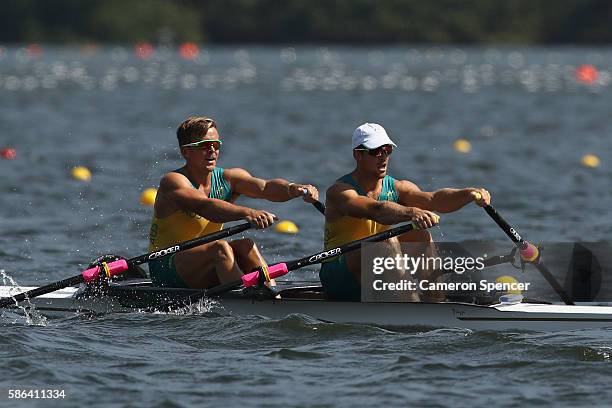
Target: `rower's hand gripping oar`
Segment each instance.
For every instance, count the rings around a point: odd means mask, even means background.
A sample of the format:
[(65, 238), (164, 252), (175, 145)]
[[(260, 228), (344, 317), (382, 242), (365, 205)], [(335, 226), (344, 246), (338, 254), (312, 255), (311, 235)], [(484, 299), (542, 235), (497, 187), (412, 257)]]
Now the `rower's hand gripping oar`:
[[(519, 233), (489, 204), (482, 206), (487, 213), (516, 245), (518, 247), (521, 258), (524, 262), (532, 263), (539, 271), (563, 301), (566, 305), (574, 305), (571, 299), (546, 266), (541, 261), (538, 248), (534, 245), (523, 239)], [(476, 191), (477, 196), (481, 196)]]
[(142, 264), (189, 249), (221, 239), (240, 233), (251, 228), (251, 224), (247, 222), (241, 224), (235, 225), (207, 235), (177, 244), (167, 248), (155, 251), (126, 260), (119, 260), (112, 262), (94, 266), (73, 277), (6, 298), (0, 299), (0, 308), (4, 307), (29, 299), (71, 286), (83, 283), (88, 283), (97, 279), (101, 273), (109, 279), (113, 276), (117, 275), (129, 269), (134, 266)]
[[(311, 203), (321, 214), (325, 215), (325, 205), (319, 201), (317, 200), (315, 200), (315, 201)], [(310, 195), (309, 191), (305, 188), (303, 188), (302, 191), (305, 197), (306, 196), (310, 196)]]
[[(361, 248), (362, 244), (368, 242), (376, 242), (383, 241), (395, 236), (414, 230), (420, 229), (415, 223), (410, 223), (401, 225), (379, 233), (359, 240), (353, 241), (338, 247), (313, 254), (296, 260), (278, 263), (263, 269), (266, 281), (283, 276), (290, 271), (304, 267), (320, 263), (327, 259), (335, 257)], [(195, 302), (201, 298), (214, 296), (234, 289), (243, 288), (247, 288), (256, 285), (260, 281), (259, 274), (263, 271), (259, 270), (254, 271), (244, 275), (238, 280), (219, 285), (190, 296), (180, 301), (181, 306)], [(152, 310), (159, 311), (169, 311), (177, 306), (177, 302), (169, 302), (158, 307), (152, 308)]]

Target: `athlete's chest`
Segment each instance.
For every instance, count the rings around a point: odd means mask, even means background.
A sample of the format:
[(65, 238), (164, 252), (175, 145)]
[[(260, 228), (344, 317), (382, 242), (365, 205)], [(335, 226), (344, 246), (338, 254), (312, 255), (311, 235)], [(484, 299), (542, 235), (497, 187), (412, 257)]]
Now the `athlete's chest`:
[(396, 199), (395, 194), (392, 190), (379, 189), (365, 193), (367, 197), (378, 201), (395, 201)]

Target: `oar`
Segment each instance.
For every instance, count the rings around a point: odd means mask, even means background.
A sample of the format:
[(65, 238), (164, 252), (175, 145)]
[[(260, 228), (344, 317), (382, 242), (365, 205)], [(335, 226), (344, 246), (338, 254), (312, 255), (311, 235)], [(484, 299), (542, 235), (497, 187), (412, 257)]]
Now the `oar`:
[(523, 239), (519, 233), (490, 205), (485, 205), (484, 208), (487, 213), (497, 224), (515, 244), (518, 248), (522, 259), (527, 262), (533, 263), (539, 271), (559, 296), (567, 305), (574, 305), (571, 299), (546, 266), (540, 261), (539, 252), (536, 246)]
[(173, 254), (224, 238), (240, 233), (251, 228), (251, 224), (247, 222), (241, 224), (235, 225), (207, 235), (177, 244), (167, 248), (155, 251), (126, 260), (119, 260), (106, 264), (88, 269), (76, 276), (28, 291), (11, 297), (0, 299), (0, 308), (8, 306), (21, 301), (39, 296), (64, 288), (82, 283), (87, 283), (97, 279), (101, 272), (109, 278), (119, 274), (129, 269), (130, 267), (142, 264)]
[(311, 204), (320, 212), (320, 213), (324, 215), (325, 213), (325, 205), (319, 201), (316, 201)]
[[(290, 271), (311, 265), (320, 263), (327, 259), (335, 257), (360, 248), (363, 243), (383, 241), (390, 238), (420, 228), (412, 223), (398, 226), (362, 239), (350, 242), (338, 247), (320, 252), (295, 260), (275, 264), (267, 267), (267, 278), (272, 279), (283, 276)], [(195, 302), (201, 298), (215, 296), (228, 291), (242, 287), (246, 288), (256, 285), (259, 280), (259, 275), (260, 271), (256, 270), (244, 275), (239, 279), (235, 281), (222, 284), (202, 291), (180, 300), (180, 304), (187, 304)], [(155, 311), (168, 311), (177, 306), (177, 301), (166, 303), (160, 306), (151, 309)]]
[[(321, 214), (325, 215), (325, 205), (319, 201), (317, 200), (315, 200), (312, 204)], [(309, 196), (310, 195), (307, 189), (303, 187), (302, 191), (305, 196)]]

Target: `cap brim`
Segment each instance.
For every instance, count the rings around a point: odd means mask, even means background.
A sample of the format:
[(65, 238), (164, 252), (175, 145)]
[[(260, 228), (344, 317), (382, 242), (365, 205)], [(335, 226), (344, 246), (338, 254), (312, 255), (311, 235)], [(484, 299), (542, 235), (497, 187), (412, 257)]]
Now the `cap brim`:
[(368, 143), (368, 142), (363, 143), (363, 147), (364, 146), (369, 149), (374, 149), (384, 145), (390, 144), (391, 145), (394, 147), (398, 147), (397, 146), (394, 142), (389, 139), (381, 143), (373, 142)]

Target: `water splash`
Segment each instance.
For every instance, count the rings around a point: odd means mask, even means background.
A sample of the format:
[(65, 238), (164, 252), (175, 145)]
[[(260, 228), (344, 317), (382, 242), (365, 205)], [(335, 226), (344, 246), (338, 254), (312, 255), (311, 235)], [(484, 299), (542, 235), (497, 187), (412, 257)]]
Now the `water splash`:
[(222, 306), (217, 300), (209, 298), (202, 298), (195, 302), (190, 304), (167, 312), (161, 311), (154, 311), (153, 314), (160, 314), (182, 316), (200, 316), (208, 314), (212, 312), (217, 312), (223, 310)]
[[(48, 321), (46, 317), (42, 315), (36, 310), (35, 306), (28, 297), (22, 302), (16, 305), (17, 307), (24, 315), (12, 322), (14, 324), (19, 323), (20, 318), (25, 319), (25, 324), (33, 326), (47, 326)], [(0, 275), (2, 279), (3, 286), (12, 287), (9, 291), (9, 296), (13, 296), (23, 292), (23, 290), (15, 280), (2, 269), (0, 269)], [(5, 311), (3, 310), (0, 316), (5, 317)]]
[(433, 227), (435, 228), (435, 229), (439, 234), (440, 239), (444, 239), (444, 231), (439, 224)]

